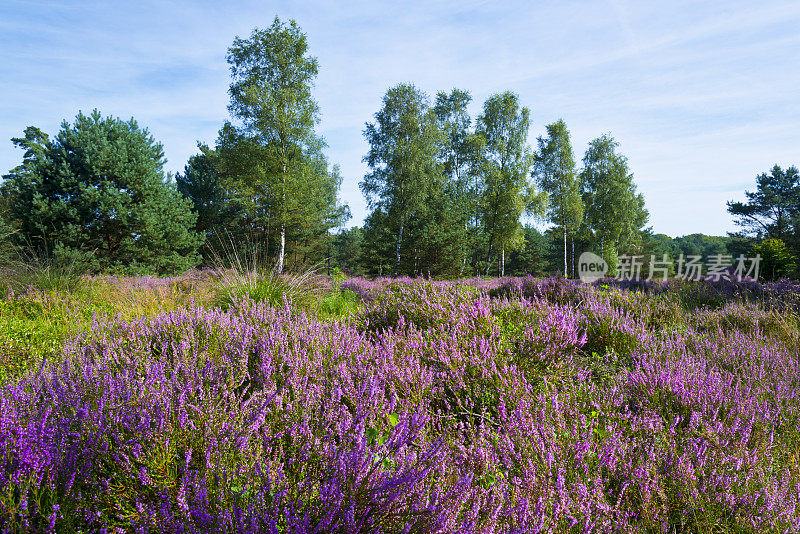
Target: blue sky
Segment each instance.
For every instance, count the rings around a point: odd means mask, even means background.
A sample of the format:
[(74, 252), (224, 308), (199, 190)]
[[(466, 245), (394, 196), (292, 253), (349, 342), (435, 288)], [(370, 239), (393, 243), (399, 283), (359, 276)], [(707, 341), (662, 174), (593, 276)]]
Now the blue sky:
[(386, 89), (399, 82), (412, 82), (431, 95), (456, 87), (472, 92), (474, 115), (491, 93), (514, 90), (532, 113), (531, 146), (546, 124), (563, 117), (570, 129), (577, 160), (581, 158), (588, 140), (610, 131), (628, 157), (640, 191), (644, 193), (655, 231), (675, 236), (698, 232), (718, 235), (735, 229), (725, 208), (725, 200), (744, 199), (743, 190), (754, 188), (754, 176), (774, 165), (800, 164), (800, 2), (626, 2), (619, 0), (588, 2), (496, 2), (463, 0), (436, 2), (253, 2), (234, 0), (224, 2), (0, 1), (0, 172), (4, 173), (20, 162), (22, 154), (9, 141), (30, 124), (55, 134), (61, 121), (96, 108), (104, 114), (136, 119), (164, 144), (168, 170), (180, 171), (199, 140), (212, 144), (226, 115), (229, 70), (224, 56), (235, 35), (248, 36), (254, 26), (268, 27), (276, 14), (282, 19), (294, 18), (308, 35), (311, 53), (318, 57), (321, 69), (314, 92), (323, 112), (320, 131), (327, 140), (329, 161), (340, 164), (344, 178), (342, 194), (355, 216), (349, 224), (360, 224), (367, 210), (358, 185), (366, 170), (361, 160), (367, 149), (362, 134), (365, 122), (371, 120)]

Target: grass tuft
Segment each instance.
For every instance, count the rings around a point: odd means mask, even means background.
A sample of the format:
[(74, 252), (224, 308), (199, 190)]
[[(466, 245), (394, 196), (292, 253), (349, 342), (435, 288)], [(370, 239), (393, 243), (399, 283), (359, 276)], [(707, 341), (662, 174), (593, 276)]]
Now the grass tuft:
[(5, 289), (16, 294), (34, 290), (44, 294), (61, 293), (73, 293), (85, 287), (84, 271), (76, 262), (61, 259), (32, 255), (17, 261), (9, 262), (4, 270), (6, 271)]

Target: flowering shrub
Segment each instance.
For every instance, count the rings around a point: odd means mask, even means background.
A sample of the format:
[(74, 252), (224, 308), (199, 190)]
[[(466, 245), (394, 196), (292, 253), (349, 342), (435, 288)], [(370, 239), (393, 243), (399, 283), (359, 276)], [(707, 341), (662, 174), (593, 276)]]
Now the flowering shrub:
[(97, 318), (88, 330), (65, 343), (60, 357), (41, 361), (0, 387), (0, 526), (4, 531), (71, 532), (451, 532), (474, 533), (583, 532), (794, 532), (800, 529), (800, 378), (796, 317), (787, 306), (776, 311), (775, 302), (791, 302), (793, 287), (771, 286), (742, 294), (718, 292), (726, 301), (695, 309), (671, 287), (647, 291), (527, 278), (496, 281), (433, 282), (348, 280), (341, 285), (366, 302), (358, 315), (324, 321), (289, 302), (280, 306), (244, 299), (225, 310), (195, 304), (139, 319)]

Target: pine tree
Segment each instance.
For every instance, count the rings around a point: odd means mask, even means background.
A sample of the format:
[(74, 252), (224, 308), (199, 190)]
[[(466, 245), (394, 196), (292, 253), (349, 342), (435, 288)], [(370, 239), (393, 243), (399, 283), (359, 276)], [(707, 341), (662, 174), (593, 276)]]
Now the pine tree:
[(78, 114), (74, 124), (64, 121), (54, 141), (38, 128), (26, 127), (24, 137), (12, 139), (13, 143), (25, 151), (23, 162), (6, 176), (1, 192), (9, 205), (8, 216), (18, 229), (21, 240), (48, 251), (57, 250), (96, 271), (107, 270), (142, 272), (175, 273), (193, 266), (198, 261), (197, 250), (203, 238), (191, 229), (197, 220), (190, 203), (163, 174), (164, 155), (162, 145), (132, 119), (126, 123), (112, 116), (104, 119), (96, 109), (91, 115)]

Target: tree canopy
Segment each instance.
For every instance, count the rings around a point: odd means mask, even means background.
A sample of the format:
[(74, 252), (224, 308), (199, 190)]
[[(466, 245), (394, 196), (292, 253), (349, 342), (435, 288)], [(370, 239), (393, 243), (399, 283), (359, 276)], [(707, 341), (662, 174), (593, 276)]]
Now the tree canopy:
[(530, 124), (530, 110), (520, 105), (518, 96), (509, 91), (489, 97), (484, 104), (482, 113), (478, 119), (477, 133), (485, 140), (485, 164), (483, 168), (483, 225), (487, 235), (486, 258), (486, 274), (490, 268), (492, 255), (498, 248), (504, 257), (505, 250), (520, 247), (522, 240), (520, 216), (526, 211), (542, 216), (545, 196), (535, 194), (528, 179), (533, 161), (533, 156), (526, 142)]
[(272, 25), (265, 30), (255, 28), (248, 39), (236, 38), (228, 51), (227, 60), (231, 69), (230, 101), (229, 110), (235, 122), (227, 122), (219, 133), (218, 148), (225, 174), (229, 177), (228, 188), (234, 191), (240, 208), (248, 212), (251, 230), (268, 231), (269, 225), (276, 225), (279, 235), (276, 272), (281, 273), (284, 267), (287, 231), (303, 234), (324, 231), (342, 221), (349, 212), (337, 202), (336, 194), (341, 180), (338, 171), (329, 172), (322, 150), (326, 143), (314, 132), (319, 120), (319, 107), (310, 93), (319, 69), (317, 58), (308, 55), (307, 39), (295, 21), (283, 23), (276, 17)]
[(9, 218), (18, 230), (18, 239), (41, 248), (51, 249), (82, 263), (94, 270), (115, 270), (128, 272), (151, 271), (170, 273), (182, 271), (196, 264), (198, 248), (203, 238), (191, 230), (197, 217), (191, 210), (191, 205), (163, 175), (164, 156), (162, 145), (132, 119), (126, 122), (114, 117), (103, 118), (96, 109), (90, 115), (78, 114), (73, 125), (64, 121), (54, 140), (35, 126), (27, 127), (23, 137), (11, 140), (24, 151), (23, 162), (3, 178), (2, 194), (7, 200)]
[(384, 211), (395, 236), (395, 275), (399, 274), (403, 235), (410, 218), (425, 207), (426, 194), (441, 181), (441, 168), (437, 160), (442, 136), (426, 95), (411, 84), (399, 84), (389, 89), (383, 98), (381, 108), (375, 115), (375, 122), (366, 124), (364, 135), (370, 146), (369, 152), (363, 159), (371, 171), (361, 181), (361, 187), (369, 206)]
[(797, 226), (800, 209), (800, 174), (797, 168), (792, 166), (784, 170), (779, 165), (775, 165), (769, 173), (762, 173), (756, 177), (757, 188), (754, 192), (746, 191), (747, 203), (731, 201), (727, 203), (728, 211), (736, 217), (735, 223), (742, 227), (745, 234), (778, 239), (785, 242), (790, 241)]
[[(163, 173), (164, 148), (134, 122), (79, 113), (74, 124), (65, 123), (54, 140), (33, 125), (13, 142), (24, 151), (23, 163), (7, 174), (0, 200), (0, 248), (24, 241), (86, 263), (95, 270), (176, 272), (198, 264), (200, 244), (205, 266), (220, 259), (219, 245), (259, 249), (259, 254), (276, 261), (276, 272), (334, 261), (345, 269), (366, 274), (449, 276), (496, 273), (523, 272), (574, 274), (575, 247), (598, 247), (612, 266), (618, 249), (667, 247), (643, 228), (649, 216), (616, 140), (606, 134), (590, 142), (580, 172), (577, 168), (568, 130), (563, 119), (548, 125), (534, 152), (528, 144), (532, 113), (512, 90), (489, 95), (474, 118), (470, 114), (472, 94), (461, 88), (438, 92), (432, 103), (427, 94), (409, 82), (389, 87), (363, 133), (369, 147), (363, 159), (369, 169), (359, 184), (371, 211), (361, 227), (332, 236), (330, 231), (350, 218), (349, 208), (338, 200), (343, 177), (338, 166), (327, 161), (325, 140), (317, 132), (322, 113), (312, 93), (320, 65), (310, 53), (307, 38), (297, 23), (275, 18), (271, 26), (234, 39), (225, 56), (230, 69), (229, 104), (230, 120), (224, 121), (212, 146), (202, 142), (173, 181)], [(797, 170), (777, 168), (759, 178), (759, 191), (748, 196), (750, 203), (730, 203), (729, 207), (751, 230), (769, 233), (795, 247), (798, 224), (796, 202)], [(546, 216), (553, 227), (542, 231), (530, 225), (531, 218), (542, 221)], [(568, 262), (568, 238), (572, 243), (572, 262)]]
[(598, 247), (602, 255), (611, 266), (616, 265), (616, 253), (640, 240), (641, 232), (649, 217), (642, 194), (637, 193), (632, 173), (630, 173), (627, 158), (618, 152), (619, 143), (609, 134), (605, 134), (591, 141), (583, 159), (583, 169), (580, 174), (582, 196), (585, 207), (584, 230), (592, 244)]
[(560, 120), (546, 126), (547, 137), (538, 137), (538, 149), (534, 159), (534, 173), (541, 188), (547, 194), (549, 199), (547, 212), (549, 220), (563, 231), (564, 274), (569, 273), (567, 255), (567, 236), (572, 235), (577, 231), (583, 219), (584, 211), (573, 153), (568, 131), (564, 121)]

